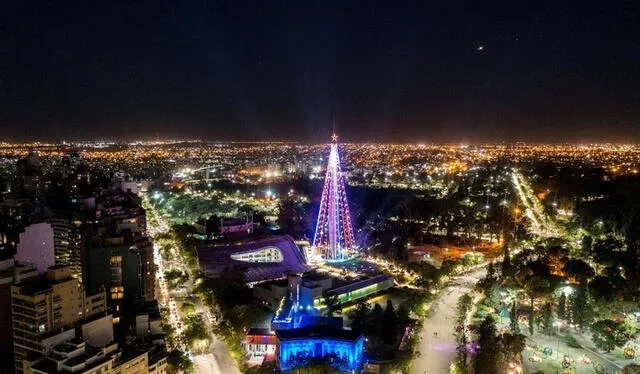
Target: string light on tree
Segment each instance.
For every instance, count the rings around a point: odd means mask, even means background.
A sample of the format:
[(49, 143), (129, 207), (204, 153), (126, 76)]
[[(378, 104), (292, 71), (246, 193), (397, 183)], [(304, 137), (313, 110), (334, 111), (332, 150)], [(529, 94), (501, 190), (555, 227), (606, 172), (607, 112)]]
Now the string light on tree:
[(330, 153), (328, 161), (318, 217), (313, 242), (313, 246), (320, 249), (325, 260), (332, 261), (338, 261), (346, 259), (346, 251), (354, 247), (354, 241), (349, 208), (346, 196), (344, 176), (341, 170), (338, 148), (338, 136), (334, 133), (331, 138)]

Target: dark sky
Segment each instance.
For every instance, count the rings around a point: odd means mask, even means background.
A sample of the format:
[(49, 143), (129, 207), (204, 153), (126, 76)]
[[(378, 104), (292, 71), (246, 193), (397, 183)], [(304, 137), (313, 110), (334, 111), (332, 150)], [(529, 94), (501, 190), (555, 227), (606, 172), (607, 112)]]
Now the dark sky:
[(339, 133), (348, 141), (456, 142), (461, 141), (640, 141), (640, 1), (601, 1), (471, 2), (445, 1), (336, 1), (270, 0), (262, 1), (194, 2), (185, 0), (137, 2), (51, 1), (34, 2), (14, 0), (0, 5), (0, 139), (68, 139), (181, 137), (214, 140), (285, 140), (320, 141), (328, 138), (334, 112)]

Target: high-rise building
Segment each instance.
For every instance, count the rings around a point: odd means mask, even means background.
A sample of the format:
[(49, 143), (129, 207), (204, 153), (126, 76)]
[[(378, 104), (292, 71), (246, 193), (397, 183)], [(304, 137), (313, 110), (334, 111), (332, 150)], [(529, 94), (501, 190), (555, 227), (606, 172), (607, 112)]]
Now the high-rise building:
[(11, 303), (7, 301), (11, 300), (11, 287), (13, 283), (17, 283), (30, 281), (36, 278), (38, 274), (36, 266), (32, 264), (19, 264), (12, 258), (8, 258), (0, 262), (0, 300), (6, 301), (0, 304), (0, 364), (0, 373), (13, 373), (13, 343), (12, 330)]
[(44, 190), (44, 181), (41, 161), (39, 155), (35, 152), (31, 152), (27, 157), (18, 161), (17, 166), (17, 191), (27, 194), (38, 194)]
[(153, 259), (153, 246), (146, 236), (134, 236), (128, 233), (116, 236), (100, 238), (98, 242), (91, 246), (86, 252), (85, 283), (89, 291), (94, 292), (103, 287), (106, 289), (109, 308), (117, 323), (121, 315), (137, 303), (155, 299), (155, 267)]
[(139, 259), (140, 267), (140, 274), (142, 289), (142, 299), (147, 302), (155, 300), (155, 283), (156, 268), (154, 260), (153, 243), (145, 236), (141, 236), (133, 239), (135, 250)]
[(0, 202), (0, 229), (3, 233), (3, 240), (7, 242), (12, 248), (14, 251), (18, 241), (19, 233), (23, 231), (24, 227), (27, 222), (27, 218), (33, 209), (33, 203), (30, 199), (24, 198), (6, 198)]
[(332, 140), (324, 184), (314, 237), (313, 246), (321, 250), (323, 258), (329, 261), (338, 261), (346, 259), (346, 250), (355, 247), (350, 215), (345, 189), (345, 179), (341, 170), (337, 139), (339, 138), (334, 134)]
[(55, 265), (67, 265), (71, 267), (72, 275), (82, 282), (82, 275), (85, 240), (85, 222), (79, 219), (53, 218), (48, 221), (53, 228)]
[(117, 232), (125, 230), (129, 230), (133, 232), (139, 232), (144, 235), (146, 232), (146, 212), (141, 206), (126, 207), (121, 204), (103, 208), (99, 214), (104, 223)]
[(15, 367), (17, 372), (22, 372), (22, 361), (31, 353), (43, 353), (43, 341), (54, 333), (59, 332), (64, 329), (72, 329), (79, 320), (105, 312), (106, 306), (106, 297), (104, 291), (86, 297), (84, 289), (77, 279), (72, 278), (70, 266), (53, 266), (46, 272), (46, 279), (15, 283), (11, 288), (11, 309)]
[(77, 171), (78, 165), (82, 162), (82, 158), (79, 152), (75, 150), (69, 150), (66, 154), (62, 156), (62, 169), (63, 167), (62, 173), (65, 178), (71, 175)]

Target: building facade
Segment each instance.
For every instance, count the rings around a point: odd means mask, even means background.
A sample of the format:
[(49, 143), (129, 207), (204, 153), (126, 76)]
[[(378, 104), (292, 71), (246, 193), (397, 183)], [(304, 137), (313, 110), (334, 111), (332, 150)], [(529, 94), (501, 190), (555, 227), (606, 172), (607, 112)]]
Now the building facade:
[(43, 340), (55, 332), (65, 328), (71, 328), (80, 320), (100, 313), (104, 313), (106, 308), (106, 299), (104, 291), (87, 297), (79, 281), (71, 276), (71, 267), (65, 266), (54, 266), (47, 271), (45, 280), (37, 280), (30, 282), (21, 282), (11, 286), (11, 307), (12, 329), (15, 365), (17, 371), (21, 373), (22, 361), (31, 353), (41, 353), (43, 349)]
[(85, 242), (85, 222), (79, 219), (54, 218), (48, 221), (53, 228), (54, 246), (54, 254), (56, 265), (67, 265), (71, 267), (72, 275), (82, 282), (83, 274), (82, 270)]
[(37, 266), (39, 273), (45, 273), (48, 268), (55, 265), (54, 232), (51, 224), (43, 222), (30, 225), (25, 227), (24, 232), (20, 233), (17, 248), (16, 260), (22, 263), (31, 263)]
[[(52, 343), (39, 354), (34, 354), (23, 360), (23, 373), (51, 374), (55, 373), (88, 374), (166, 374), (167, 370), (166, 354), (161, 345), (136, 344), (121, 346), (113, 340), (114, 333), (112, 316), (108, 315), (83, 324), (80, 329), (64, 332), (51, 337)], [(77, 331), (82, 331), (80, 336)]]
[(303, 254), (289, 235), (271, 237), (266, 239), (247, 241), (240, 243), (214, 247), (198, 248), (198, 257), (200, 268), (205, 276), (211, 278), (217, 278), (227, 269), (234, 267), (243, 270), (245, 274), (245, 281), (254, 282), (280, 278), (287, 272), (303, 273), (309, 269)]
[(364, 356), (364, 337), (361, 333), (327, 326), (310, 326), (305, 328), (276, 330), (276, 355), (279, 368), (284, 371), (306, 364), (315, 359), (324, 359), (331, 358), (331, 364), (337, 369), (343, 371), (359, 371), (362, 367)]
[(12, 258), (0, 262), (0, 300), (6, 301), (0, 304), (0, 360), (3, 364), (0, 367), (0, 373), (14, 373), (13, 350), (12, 322), (11, 313), (11, 287), (13, 283), (27, 282), (36, 278), (38, 274), (36, 266), (31, 264), (17, 264), (14, 259)]
[(88, 292), (96, 292), (102, 288), (106, 288), (109, 311), (114, 314), (115, 321), (118, 322), (120, 316), (137, 303), (155, 300), (155, 264), (153, 258), (153, 246), (147, 237), (141, 236), (122, 235), (114, 237), (103, 238), (100, 245), (88, 249), (86, 255), (85, 278)]

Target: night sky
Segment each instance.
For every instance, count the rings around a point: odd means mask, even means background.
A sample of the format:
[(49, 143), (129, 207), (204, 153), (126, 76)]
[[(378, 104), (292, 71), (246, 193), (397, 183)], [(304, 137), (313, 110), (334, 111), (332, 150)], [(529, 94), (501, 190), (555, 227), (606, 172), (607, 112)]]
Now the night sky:
[(179, 137), (212, 140), (274, 140), (327, 141), (334, 113), (339, 133), (345, 141), (447, 142), (519, 141), (640, 141), (640, 1), (584, 1), (488, 2), (426, 1), (230, 1), (226, 2), (158, 1), (115, 4), (110, 1), (15, 1), (6, 1), (0, 8), (0, 140), (122, 139)]

